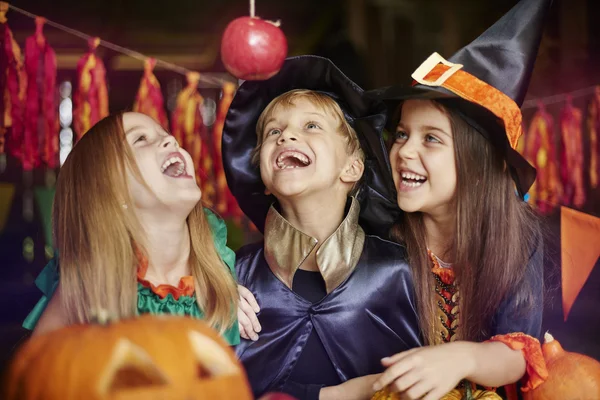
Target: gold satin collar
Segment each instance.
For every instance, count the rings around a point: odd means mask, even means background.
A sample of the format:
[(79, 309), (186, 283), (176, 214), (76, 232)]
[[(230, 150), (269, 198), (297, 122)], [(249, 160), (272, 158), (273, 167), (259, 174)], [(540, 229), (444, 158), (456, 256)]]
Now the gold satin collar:
[[(355, 198), (351, 198), (351, 206), (346, 216), (339, 226), (321, 245), (316, 254), (316, 260), (319, 270), (325, 281), (327, 294), (331, 292), (343, 282), (353, 271), (362, 253), (365, 237), (365, 233), (358, 224), (360, 209), (360, 204)], [(272, 205), (269, 210), (265, 221), (264, 247), (266, 260), (273, 273), (287, 286), (291, 289), (294, 276), (298, 269), (317, 245), (319, 240), (296, 229)]]

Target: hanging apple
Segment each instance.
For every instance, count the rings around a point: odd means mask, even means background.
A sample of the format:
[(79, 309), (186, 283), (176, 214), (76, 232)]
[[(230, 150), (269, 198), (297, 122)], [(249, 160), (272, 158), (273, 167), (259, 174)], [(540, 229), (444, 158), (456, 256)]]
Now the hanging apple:
[(229, 23), (223, 35), (221, 46), (221, 54), (222, 60), (227, 70), (238, 79), (249, 80), (265, 80), (276, 74), (280, 69), (287, 55), (287, 40), (277, 23), (251, 16), (238, 18)]

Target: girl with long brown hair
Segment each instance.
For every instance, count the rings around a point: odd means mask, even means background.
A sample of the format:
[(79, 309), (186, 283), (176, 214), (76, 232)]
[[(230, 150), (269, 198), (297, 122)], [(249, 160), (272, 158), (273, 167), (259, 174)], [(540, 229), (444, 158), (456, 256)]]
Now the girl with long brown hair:
[(140, 313), (182, 314), (204, 319), (222, 334), (231, 345), (239, 343), (239, 332), (236, 319), (237, 299), (233, 253), (226, 245), (226, 229), (224, 223), (200, 202), (201, 193), (196, 180), (190, 155), (177, 144), (176, 140), (147, 115), (130, 112), (108, 116), (92, 127), (75, 146), (60, 171), (53, 208), (53, 233), (60, 260), (53, 259), (40, 275), (36, 283), (44, 292), (44, 296), (26, 320), (24, 326), (35, 330), (34, 335), (70, 324), (90, 322), (101, 309), (116, 318), (128, 318)]
[(540, 40), (542, 21), (550, 2), (546, 0), (523, 0), (491, 28), (447, 62), (435, 52), (411, 75), (416, 83), (410, 88), (393, 87), (377, 91), (374, 95), (387, 102), (395, 134), (389, 157), (399, 205), (404, 212), (392, 230), (392, 237), (406, 246), (414, 277), (419, 323), (426, 346), (394, 355), (381, 360), (387, 369), (375, 384), (374, 389), (388, 387), (410, 399), (437, 400), (464, 380), (487, 387), (498, 387), (513, 383), (526, 376), (522, 388), (528, 390), (540, 384), (547, 374), (539, 343), (543, 306), (543, 245), (539, 225), (533, 212), (523, 198), (535, 179), (535, 170), (515, 150), (521, 131), (521, 113), (519, 106), (523, 101)]

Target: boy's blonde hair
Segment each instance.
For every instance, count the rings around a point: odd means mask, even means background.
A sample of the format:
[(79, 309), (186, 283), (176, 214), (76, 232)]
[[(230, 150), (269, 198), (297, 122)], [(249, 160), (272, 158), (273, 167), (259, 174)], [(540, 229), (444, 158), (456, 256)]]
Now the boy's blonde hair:
[(337, 132), (343, 135), (347, 141), (347, 151), (349, 155), (357, 155), (360, 160), (364, 162), (365, 156), (361, 148), (359, 140), (356, 132), (346, 119), (339, 104), (332, 98), (328, 95), (311, 90), (301, 89), (295, 89), (280, 95), (270, 102), (260, 115), (256, 125), (257, 143), (256, 147), (252, 151), (252, 162), (255, 166), (259, 164), (259, 158), (264, 136), (264, 130), (266, 123), (280, 107), (284, 109), (288, 109), (295, 105), (295, 101), (301, 99), (305, 99), (320, 109), (328, 115), (334, 116), (338, 123)]

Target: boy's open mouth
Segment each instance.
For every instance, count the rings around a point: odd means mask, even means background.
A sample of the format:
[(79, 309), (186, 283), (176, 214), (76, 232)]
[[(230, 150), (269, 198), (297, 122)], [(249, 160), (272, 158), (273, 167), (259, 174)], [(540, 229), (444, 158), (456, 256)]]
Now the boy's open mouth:
[(409, 187), (417, 187), (422, 185), (427, 179), (427, 178), (418, 174), (412, 172), (402, 171), (401, 174), (402, 180), (402, 184)]
[(295, 150), (285, 150), (279, 154), (276, 160), (276, 167), (279, 169), (287, 169), (302, 168), (307, 166), (312, 163), (311, 159), (305, 154), (299, 151)]
[(165, 160), (161, 166), (161, 172), (166, 175), (174, 178), (185, 176), (187, 175), (186, 170), (186, 163), (184, 158), (181, 154), (177, 152), (173, 152), (168, 155)]

